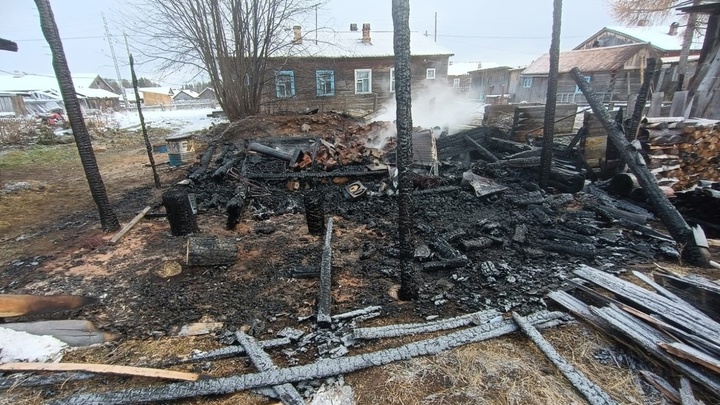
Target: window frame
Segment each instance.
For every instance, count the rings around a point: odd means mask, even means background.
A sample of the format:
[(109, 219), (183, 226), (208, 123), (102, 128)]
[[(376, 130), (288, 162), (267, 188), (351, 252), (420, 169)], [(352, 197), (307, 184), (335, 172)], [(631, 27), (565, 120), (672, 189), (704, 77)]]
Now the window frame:
[[(335, 85), (334, 70), (330, 69), (317, 69), (316, 72), (316, 95), (319, 97), (328, 97), (335, 96)], [(330, 78), (327, 80), (323, 79), (323, 83), (330, 83), (330, 92), (325, 92), (323, 87), (321, 85), (321, 76), (326, 75)], [(321, 89), (323, 91), (321, 94)]]
[(390, 93), (394, 93), (395, 91), (395, 69), (396, 68), (392, 67), (390, 69), (390, 74), (389, 87), (390, 87), (389, 91)]
[[(436, 68), (427, 68), (426, 71), (426, 80), (435, 80), (437, 76), (436, 75)], [(431, 74), (432, 71), (432, 76)]]
[[(592, 76), (588, 75), (583, 75), (582, 77), (585, 79), (588, 84), (592, 82), (591, 81)], [(576, 84), (575, 94), (577, 94), (581, 93), (581, 91), (578, 85)]]
[[(354, 69), (354, 76), (355, 80), (354, 85), (355, 94), (372, 94), (372, 69), (369, 68), (365, 69)], [(367, 85), (368, 91), (358, 91), (358, 84), (359, 80), (367, 80)], [(359, 79), (358, 76), (359, 73), (368, 73), (368, 78)]]
[[(276, 97), (280, 99), (286, 99), (294, 97), (296, 94), (295, 89), (294, 70), (285, 70), (283, 71), (276, 71), (275, 76), (275, 83)], [(280, 88), (287, 88), (285, 86), (281, 86), (281, 82), (278, 80), (282, 77), (289, 77), (290, 89), (290, 94), (280, 95)]]
[(521, 82), (521, 87), (524, 88), (531, 88), (532, 86), (533, 81), (533, 77), (531, 76), (523, 76)]

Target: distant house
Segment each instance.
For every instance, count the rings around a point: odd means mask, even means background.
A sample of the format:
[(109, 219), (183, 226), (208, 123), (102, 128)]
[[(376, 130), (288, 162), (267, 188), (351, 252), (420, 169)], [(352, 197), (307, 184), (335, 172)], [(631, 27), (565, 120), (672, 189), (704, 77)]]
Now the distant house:
[(145, 106), (169, 106), (173, 104), (173, 89), (169, 87), (143, 87), (138, 89), (141, 94), (142, 101)]
[(192, 90), (186, 89), (183, 89), (176, 91), (172, 98), (174, 102), (179, 102), (194, 101), (198, 99), (198, 93)]
[(461, 62), (449, 61), (447, 78), (448, 86), (459, 91), (467, 92), (471, 89), (472, 81), (470, 74), (470, 72), (475, 71), (483, 67), (483, 64), (479, 62)]
[[(336, 109), (340, 110), (357, 109), (372, 111), (379, 109), (383, 103), (394, 98), (395, 86), (393, 32), (371, 32), (370, 24), (363, 24), (362, 32), (358, 31), (356, 24), (351, 24), (350, 32), (320, 31), (308, 37), (303, 37), (299, 26), (295, 26), (291, 36), (287, 39), (288, 46), (268, 60), (269, 70), (263, 95), (263, 108), (267, 111), (295, 111), (317, 108), (321, 110)], [(452, 53), (419, 33), (411, 33), (411, 83), (414, 97), (424, 88), (434, 85), (446, 87), (448, 61)]]
[[(629, 94), (637, 94), (641, 85), (643, 75), (648, 57), (657, 57), (657, 51), (647, 43), (606, 47), (591, 48), (560, 53), (557, 98), (557, 103), (584, 103), (585, 99), (574, 81), (568, 73), (573, 67), (577, 67), (589, 81), (591, 86), (604, 102), (619, 101), (627, 102)], [(546, 99), (548, 77), (549, 73), (549, 55), (545, 54), (533, 62), (521, 72), (515, 98), (515, 101), (520, 101), (544, 103)]]
[(217, 102), (217, 98), (215, 92), (212, 88), (208, 87), (207, 87), (199, 93), (198, 96), (199, 99), (212, 101)]
[(514, 96), (517, 90), (518, 78), (523, 68), (514, 68), (507, 66), (496, 66), (479, 69), (470, 73), (472, 84), (472, 92), (473, 96), (484, 102), (491, 104), (502, 104), (514, 101)]
[[(56, 105), (62, 104), (62, 98), (57, 80), (54, 75), (34, 75), (19, 73), (17, 74), (0, 76), (0, 92), (8, 94), (15, 94), (22, 95), (28, 113), (34, 113), (43, 112), (45, 101), (54, 101)], [(87, 109), (101, 110), (110, 109), (116, 110), (120, 108), (120, 95), (113, 93), (112, 87), (97, 74), (72, 74), (72, 80), (82, 108)]]

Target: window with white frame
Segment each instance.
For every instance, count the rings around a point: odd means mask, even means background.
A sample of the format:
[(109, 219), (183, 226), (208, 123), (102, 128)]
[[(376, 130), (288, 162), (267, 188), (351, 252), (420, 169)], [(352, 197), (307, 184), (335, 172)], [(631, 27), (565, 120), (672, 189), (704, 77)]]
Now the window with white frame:
[[(590, 83), (591, 79), (591, 76), (583, 76), (584, 80), (588, 83)], [(576, 85), (575, 94), (581, 93), (580, 87)]]
[(277, 71), (275, 79), (276, 83), (276, 96), (279, 98), (286, 98), (293, 97), (295, 94), (294, 71)]
[(390, 92), (395, 92), (395, 68), (390, 68)]
[(333, 96), (335, 91), (334, 70), (316, 70), (317, 96)]
[(532, 77), (527, 76), (523, 76), (522, 79), (521, 87), (525, 88), (529, 88), (532, 87)]
[(454, 78), (453, 81), (453, 88), (460, 88), (461, 80), (460, 78)]
[(355, 69), (355, 94), (366, 94), (371, 93), (372, 89), (372, 69)]
[(426, 71), (426, 79), (431, 80), (435, 79), (436, 75), (436, 69), (434, 68), (428, 68)]

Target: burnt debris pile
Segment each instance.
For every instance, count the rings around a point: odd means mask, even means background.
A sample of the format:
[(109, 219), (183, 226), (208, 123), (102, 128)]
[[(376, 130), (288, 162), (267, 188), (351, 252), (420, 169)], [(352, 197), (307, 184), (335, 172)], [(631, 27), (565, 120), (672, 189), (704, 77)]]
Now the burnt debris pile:
[[(630, 201), (609, 196), (602, 182), (586, 182), (593, 176), (573, 146), (556, 146), (550, 192), (538, 187), (539, 148), (505, 139), (498, 128), (480, 127), (449, 135), (435, 131), (418, 129), (414, 134), (415, 265), (424, 280), (423, 302), (431, 306), (453, 305), (465, 311), (489, 308), (528, 311), (543, 307), (542, 296), (562, 283), (577, 264), (588, 264), (619, 273), (625, 264), (649, 261), (661, 256), (675, 258), (681, 254), (672, 238), (653, 228), (656, 223), (652, 212)], [(397, 180), (394, 165), (394, 138), (387, 135), (389, 125), (374, 125), (370, 131), (338, 136), (267, 138), (209, 146), (189, 175), (191, 191), (196, 195), (199, 212), (218, 211), (228, 216), (227, 227), (231, 229), (243, 218), (266, 220), (286, 213), (308, 213), (308, 226), (312, 231), (313, 215), (321, 232), (323, 216), (341, 217), (348, 225), (370, 230), (360, 246), (356, 272), (398, 278), (399, 254), (397, 243)], [(308, 254), (290, 249), (276, 254), (286, 257), (288, 276), (314, 276), (319, 272), (293, 266), (298, 256)], [(306, 211), (308, 200), (314, 204)]]

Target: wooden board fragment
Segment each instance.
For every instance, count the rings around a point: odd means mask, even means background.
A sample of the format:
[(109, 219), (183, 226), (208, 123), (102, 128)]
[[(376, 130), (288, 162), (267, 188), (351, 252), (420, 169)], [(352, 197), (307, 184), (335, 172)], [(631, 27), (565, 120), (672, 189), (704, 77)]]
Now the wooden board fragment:
[(7, 372), (30, 371), (59, 371), (63, 372), (76, 371), (90, 372), (100, 374), (108, 374), (145, 377), (166, 379), (184, 381), (196, 381), (200, 379), (200, 375), (195, 373), (191, 373), (168, 370), (127, 366), (100, 364), (66, 363), (8, 363), (0, 365), (0, 371)]
[(139, 213), (127, 224), (114, 236), (110, 240), (108, 243), (112, 245), (116, 244), (129, 230), (141, 220), (143, 219), (145, 215), (149, 212), (151, 208), (150, 206), (147, 206)]
[(47, 296), (3, 294), (0, 297), (0, 317), (13, 317), (70, 310), (79, 308), (99, 302), (98, 298), (72, 295), (51, 295)]
[(666, 350), (668, 352), (676, 356), (693, 362), (720, 374), (720, 359), (714, 357), (708, 354), (698, 350), (684, 343), (659, 343), (659, 346)]
[(640, 370), (639, 372), (643, 378), (671, 401), (677, 404), (680, 404), (680, 399), (679, 392), (671, 385), (664, 379), (656, 374), (646, 370)]

